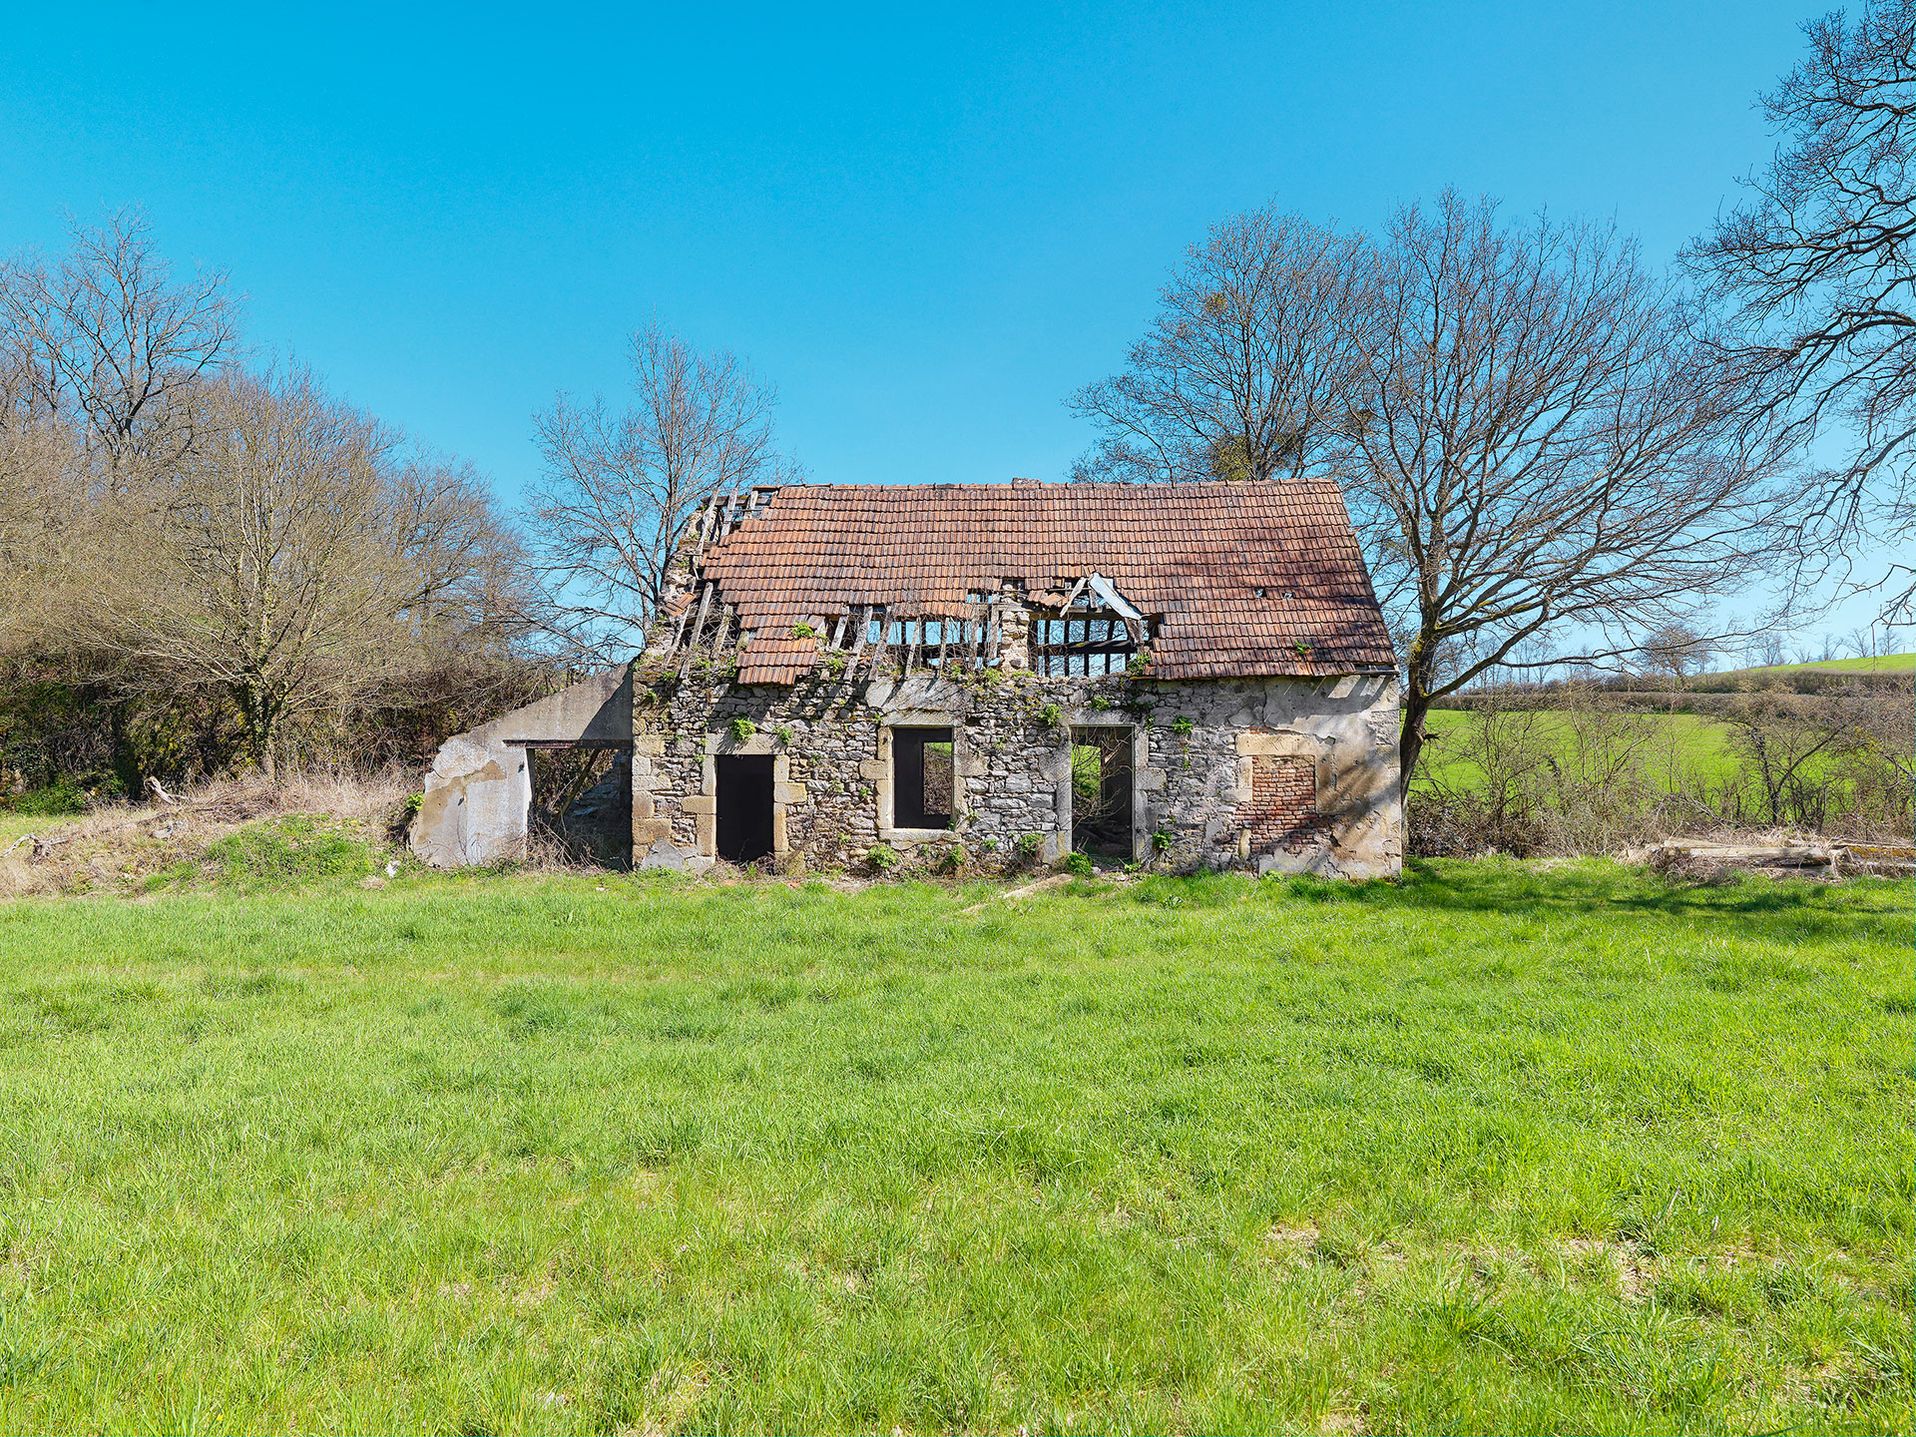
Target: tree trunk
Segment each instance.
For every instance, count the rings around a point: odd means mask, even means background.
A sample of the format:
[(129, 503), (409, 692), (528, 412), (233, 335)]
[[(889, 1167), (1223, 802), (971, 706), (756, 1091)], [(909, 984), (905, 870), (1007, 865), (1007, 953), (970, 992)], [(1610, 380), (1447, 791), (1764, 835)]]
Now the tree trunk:
[(1400, 797), (1407, 796), (1410, 784), (1420, 758), (1425, 739), (1424, 725), (1431, 706), (1431, 696), (1428, 691), (1428, 675), (1413, 662), (1408, 675), (1402, 707), (1402, 725), (1399, 748), (1400, 768)]
[(1425, 724), (1433, 699), (1431, 689), (1436, 645), (1429, 633), (1420, 633), (1409, 645), (1401, 711), (1402, 724), (1399, 748), (1400, 770), (1400, 798), (1407, 797), (1425, 739)]
[(240, 711), (249, 755), (269, 781), (276, 779), (276, 747), (278, 720), (278, 708), (271, 696), (249, 683), (235, 689), (235, 699)]
[(144, 776), (126, 728), (123, 700), (118, 702), (101, 686), (91, 686), (82, 692), (89, 693), (90, 700), (104, 708), (108, 717), (111, 766), (119, 780), (123, 791), (130, 797), (142, 792)]

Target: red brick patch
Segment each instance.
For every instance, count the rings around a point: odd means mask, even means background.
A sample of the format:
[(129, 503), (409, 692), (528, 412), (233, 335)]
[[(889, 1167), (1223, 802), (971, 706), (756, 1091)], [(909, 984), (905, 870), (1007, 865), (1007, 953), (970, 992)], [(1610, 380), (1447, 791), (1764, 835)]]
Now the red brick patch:
[(1252, 798), (1239, 810), (1249, 833), (1251, 853), (1273, 853), (1281, 849), (1294, 852), (1312, 845), (1327, 828), (1326, 818), (1317, 811), (1315, 761), (1303, 756), (1257, 756), (1252, 759)]

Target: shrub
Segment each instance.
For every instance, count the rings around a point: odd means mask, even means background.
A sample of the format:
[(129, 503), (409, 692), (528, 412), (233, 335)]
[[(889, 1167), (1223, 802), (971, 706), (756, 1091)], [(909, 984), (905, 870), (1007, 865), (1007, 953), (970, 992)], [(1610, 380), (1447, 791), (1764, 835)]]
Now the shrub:
[(940, 850), (934, 864), (936, 871), (949, 876), (958, 876), (965, 872), (970, 865), (971, 855), (963, 843), (955, 843)]
[(1150, 837), (1150, 841), (1153, 852), (1157, 854), (1162, 854), (1170, 850), (1174, 842), (1174, 835), (1170, 830), (1160, 829), (1153, 832)]
[(790, 725), (780, 725), (775, 732), (781, 744), (789, 747), (793, 740), (794, 732)]
[(1173, 721), (1171, 726), (1174, 732), (1181, 737), (1187, 737), (1194, 731), (1195, 723), (1189, 715), (1179, 715)]
[(743, 742), (753, 737), (757, 731), (754, 722), (748, 718), (739, 717), (732, 720), (730, 727), (733, 736), (736, 741)]
[(1092, 876), (1095, 871), (1093, 863), (1089, 855), (1083, 852), (1074, 850), (1067, 854), (1062, 862), (1063, 870), (1075, 876), (1084, 877)]
[(76, 778), (67, 776), (43, 787), (26, 791), (1, 806), (20, 814), (39, 817), (69, 816), (86, 812), (89, 797)]
[(1055, 732), (1065, 729), (1065, 721), (1061, 706), (1054, 702), (1043, 704), (1039, 711), (1038, 717), (1045, 727)]
[(206, 859), (217, 881), (242, 889), (289, 887), (335, 879), (366, 877), (374, 871), (379, 857), (367, 841), (340, 825), (306, 815), (294, 815), (242, 827), (209, 846)]
[(866, 856), (869, 867), (877, 874), (888, 875), (897, 870), (900, 865), (900, 857), (896, 850), (886, 843), (878, 843), (869, 849)]
[(1025, 833), (1018, 838), (1016, 844), (1018, 854), (1027, 859), (1035, 859), (1044, 846), (1045, 838), (1041, 833)]

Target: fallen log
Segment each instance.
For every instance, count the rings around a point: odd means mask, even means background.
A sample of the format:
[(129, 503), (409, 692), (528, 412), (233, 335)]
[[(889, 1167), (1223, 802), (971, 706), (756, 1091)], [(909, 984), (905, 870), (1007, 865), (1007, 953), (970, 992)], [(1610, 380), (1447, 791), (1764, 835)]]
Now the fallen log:
[(1916, 845), (1787, 837), (1766, 839), (1669, 839), (1648, 849), (1646, 859), (1651, 868), (1667, 874), (1717, 879), (1737, 871), (1836, 878), (1847, 876), (1901, 876), (1916, 873)]
[(1769, 867), (1827, 867), (1835, 856), (1834, 846), (1823, 842), (1791, 840), (1765, 842), (1673, 839), (1656, 846), (1651, 854), (1686, 858), (1694, 861), (1738, 865), (1759, 865)]
[(1836, 866), (1846, 875), (1900, 877), (1916, 874), (1916, 845), (1904, 844), (1838, 841), (1836, 845)]

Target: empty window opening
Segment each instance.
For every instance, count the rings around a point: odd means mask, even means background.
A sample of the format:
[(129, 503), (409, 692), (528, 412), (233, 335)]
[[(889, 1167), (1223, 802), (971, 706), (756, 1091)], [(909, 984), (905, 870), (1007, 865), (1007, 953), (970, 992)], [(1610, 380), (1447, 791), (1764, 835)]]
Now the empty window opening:
[(773, 755), (718, 755), (715, 760), (717, 787), (717, 846), (719, 858), (741, 865), (769, 857), (773, 848)]
[(1132, 729), (1109, 726), (1074, 730), (1071, 751), (1072, 848), (1093, 855), (1129, 859), (1133, 857), (1132, 759), (1133, 735)]
[(892, 730), (894, 825), (899, 828), (945, 829), (951, 825), (954, 790), (954, 748), (952, 728), (896, 728)]
[(542, 745), (527, 745), (531, 785), (528, 826), (535, 852), (552, 853), (566, 861), (621, 869), (631, 865), (631, 771), (629, 754), (621, 749), (574, 744)]
[(1126, 672), (1144, 639), (1142, 620), (1129, 620), (1112, 611), (1089, 610), (1068, 613), (1062, 617), (1038, 619), (1032, 624), (1032, 663), (1035, 673), (1046, 676), (1101, 676)]

